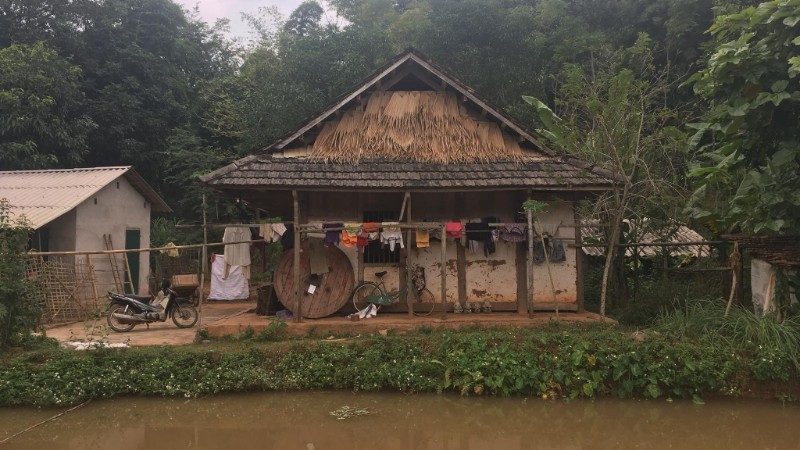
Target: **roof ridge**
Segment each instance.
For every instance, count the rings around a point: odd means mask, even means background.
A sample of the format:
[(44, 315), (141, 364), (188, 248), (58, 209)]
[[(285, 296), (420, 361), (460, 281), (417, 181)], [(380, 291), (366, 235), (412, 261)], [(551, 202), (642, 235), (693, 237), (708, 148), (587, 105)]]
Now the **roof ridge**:
[(67, 172), (90, 171), (115, 170), (129, 170), (132, 168), (131, 164), (126, 166), (103, 166), (80, 168), (70, 168), (48, 169), (30, 169), (18, 170), (0, 171), (0, 174), (5, 174), (16, 173), (20, 174), (31, 173), (46, 173)]

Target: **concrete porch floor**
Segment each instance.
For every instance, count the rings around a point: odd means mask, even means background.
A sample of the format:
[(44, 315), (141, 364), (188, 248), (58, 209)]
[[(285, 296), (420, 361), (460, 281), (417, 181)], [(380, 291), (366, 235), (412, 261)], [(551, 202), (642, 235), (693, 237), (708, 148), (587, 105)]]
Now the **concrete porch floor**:
[[(405, 313), (384, 313), (372, 318), (355, 322), (340, 316), (318, 319), (306, 319), (301, 323), (288, 322), (288, 334), (292, 336), (306, 336), (310, 334), (321, 337), (333, 335), (355, 335), (391, 331), (402, 333), (425, 327), (437, 329), (457, 329), (477, 326), (491, 328), (521, 328), (543, 326), (556, 318), (553, 312), (536, 312), (533, 318), (515, 313), (502, 312), (467, 314), (448, 313), (446, 319), (441, 319), (441, 313), (435, 313), (429, 316), (411, 318)], [(117, 333), (107, 328), (104, 317), (96, 321), (79, 322), (52, 327), (46, 330), (46, 334), (62, 343), (71, 341), (102, 342), (113, 344), (124, 343), (132, 346), (183, 345), (193, 343), (199, 326), (187, 329), (179, 329), (170, 321), (152, 324), (149, 329), (141, 324), (128, 333)], [(254, 313), (255, 301), (238, 302), (208, 302), (203, 305), (202, 316), (202, 327), (206, 329), (211, 337), (221, 337), (238, 335), (249, 327), (256, 332), (264, 329), (274, 317), (259, 316)], [(588, 312), (561, 312), (560, 322), (572, 324), (600, 323), (600, 315)], [(614, 319), (606, 318), (607, 323), (615, 324)]]
[[(380, 314), (373, 318), (357, 321), (352, 321), (345, 317), (331, 317), (320, 319), (304, 319), (302, 323), (288, 322), (288, 334), (292, 336), (305, 336), (311, 333), (317, 336), (366, 334), (390, 330), (402, 333), (421, 328), (448, 329), (458, 329), (471, 327), (502, 328), (522, 328), (543, 326), (556, 318), (554, 312), (536, 312), (532, 319), (516, 313), (498, 312), (490, 313), (458, 314), (448, 313), (444, 320), (440, 313), (434, 312), (431, 316), (410, 317), (405, 313), (392, 313)], [(274, 317), (257, 316), (253, 313), (246, 313), (209, 323), (206, 328), (210, 337), (220, 337), (236, 335), (251, 327), (255, 333), (264, 329)], [(580, 324), (599, 323), (603, 320), (598, 314), (587, 312), (562, 312), (559, 316), (559, 322), (570, 324)], [(613, 319), (606, 318), (606, 323), (617, 324)]]

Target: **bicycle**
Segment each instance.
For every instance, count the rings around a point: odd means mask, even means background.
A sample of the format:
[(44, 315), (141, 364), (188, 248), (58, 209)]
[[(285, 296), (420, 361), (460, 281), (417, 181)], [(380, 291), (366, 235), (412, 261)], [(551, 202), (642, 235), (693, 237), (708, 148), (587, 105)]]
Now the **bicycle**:
[[(351, 300), (357, 312), (372, 304), (379, 310), (381, 306), (398, 303), (402, 295), (409, 291), (408, 286), (396, 291), (388, 292), (383, 277), (389, 272), (385, 271), (374, 273), (380, 282), (365, 281), (359, 284), (353, 291), (351, 295)], [(426, 316), (432, 313), (436, 305), (435, 298), (430, 290), (425, 287), (425, 281), (424, 268), (418, 266), (414, 266), (412, 272), (412, 281), (414, 288), (410, 291), (414, 297), (414, 314), (418, 316)]]

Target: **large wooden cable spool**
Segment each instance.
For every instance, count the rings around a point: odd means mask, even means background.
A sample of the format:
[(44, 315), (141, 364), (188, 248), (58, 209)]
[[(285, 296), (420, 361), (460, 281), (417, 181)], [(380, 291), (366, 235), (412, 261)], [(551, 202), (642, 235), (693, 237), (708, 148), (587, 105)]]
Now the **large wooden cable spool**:
[[(321, 282), (313, 295), (307, 292), (310, 277), (309, 240), (304, 240), (301, 245), (300, 264), (300, 280), (302, 309), (303, 317), (312, 319), (330, 316), (343, 307), (348, 301), (354, 286), (354, 274), (353, 267), (348, 257), (337, 246), (323, 247), (329, 272), (321, 275)], [(294, 313), (297, 309), (293, 283), (293, 249), (289, 249), (282, 255), (274, 275), (274, 285), (278, 298), (285, 307)]]

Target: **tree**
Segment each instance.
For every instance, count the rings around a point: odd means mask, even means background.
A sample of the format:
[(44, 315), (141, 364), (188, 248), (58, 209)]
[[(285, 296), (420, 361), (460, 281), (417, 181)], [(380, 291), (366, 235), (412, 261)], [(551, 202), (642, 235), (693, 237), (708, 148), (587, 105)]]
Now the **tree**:
[(5, 169), (20, 169), (74, 165), (83, 159), (88, 151), (88, 135), (95, 127), (95, 123), (83, 113), (85, 100), (80, 88), (81, 70), (41, 42), (33, 45), (16, 44), (0, 49), (0, 164)]
[(681, 159), (680, 141), (681, 135), (672, 124), (676, 122), (676, 112), (663, 104), (664, 92), (670, 87), (664, 80), (664, 74), (654, 67), (646, 36), (642, 36), (636, 45), (624, 51), (613, 52), (598, 60), (588, 70), (574, 65), (567, 67), (556, 104), (558, 115), (544, 103), (532, 97), (524, 97), (534, 107), (544, 127), (539, 131), (557, 150), (566, 155), (577, 156), (611, 172), (617, 180), (615, 188), (592, 200), (589, 215), (609, 225), (605, 264), (601, 286), (600, 313), (605, 316), (609, 281), (624, 220), (638, 220), (673, 217), (682, 196), (680, 187)]
[(692, 217), (717, 232), (737, 232), (757, 234), (796, 234), (800, 233), (800, 151), (800, 25), (800, 0), (772, 0), (717, 19), (709, 31), (714, 37), (713, 51), (707, 66), (689, 80), (697, 94), (705, 101), (708, 108), (703, 122), (689, 125), (697, 131), (688, 142), (695, 151), (696, 160), (690, 172), (696, 188), (687, 209)]

